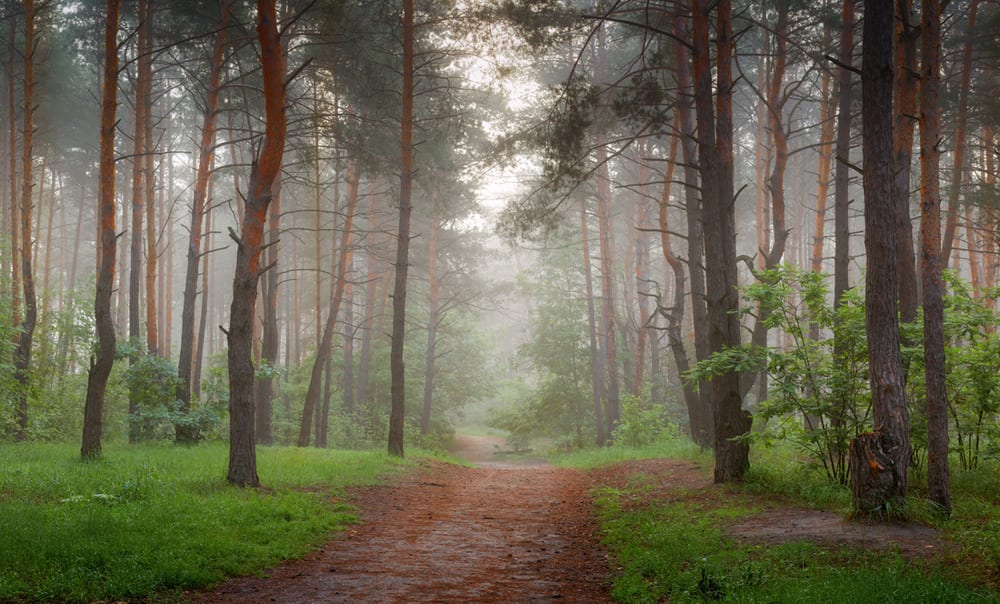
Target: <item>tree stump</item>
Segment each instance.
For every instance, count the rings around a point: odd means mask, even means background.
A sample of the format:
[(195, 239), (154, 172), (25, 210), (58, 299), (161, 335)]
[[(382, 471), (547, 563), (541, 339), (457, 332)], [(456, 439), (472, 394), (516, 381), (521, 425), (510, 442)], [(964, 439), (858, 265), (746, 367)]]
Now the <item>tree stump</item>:
[(894, 448), (891, 436), (877, 431), (857, 435), (850, 443), (850, 467), (854, 512), (855, 516), (884, 519), (901, 513), (905, 495), (901, 490), (901, 481), (893, 455)]

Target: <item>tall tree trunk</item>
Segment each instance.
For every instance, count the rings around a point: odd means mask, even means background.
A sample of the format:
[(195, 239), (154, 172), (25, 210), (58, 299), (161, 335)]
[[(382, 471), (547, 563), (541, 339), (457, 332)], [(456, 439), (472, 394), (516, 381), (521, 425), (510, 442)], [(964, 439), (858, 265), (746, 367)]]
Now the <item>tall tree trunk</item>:
[[(692, 105), (694, 94), (691, 71), (691, 54), (686, 44), (676, 43), (675, 47), (677, 67), (678, 96), (677, 100), (684, 176), (687, 231), (688, 274), (691, 293), (691, 318), (693, 327), (696, 361), (702, 361), (710, 357), (709, 333), (704, 256), (705, 246), (702, 202), (699, 179), (696, 129)], [(705, 380), (699, 384), (698, 390), (701, 406), (698, 425), (691, 425), (692, 437), (701, 447), (714, 447), (715, 437), (713, 398), (711, 385)], [(686, 23), (686, 16), (678, 12), (674, 17), (674, 31), (678, 40), (690, 39), (691, 33)]]
[[(145, 188), (143, 184), (144, 168), (144, 153), (147, 146), (144, 139), (147, 130), (146, 125), (147, 120), (145, 97), (146, 78), (151, 76), (151, 70), (144, 69), (144, 65), (150, 58), (147, 52), (147, 38), (149, 34), (147, 15), (148, 0), (139, 0), (137, 9), (139, 22), (137, 44), (138, 64), (136, 81), (134, 89), (134, 115), (132, 177), (132, 207), (130, 237), (130, 268), (128, 288), (129, 294), (128, 318), (129, 342), (132, 349), (129, 356), (129, 365), (135, 365), (139, 360), (138, 346), (142, 336), (142, 327), (140, 319), (140, 289), (142, 281), (141, 267), (143, 263), (143, 220), (145, 215), (144, 198)], [(129, 416), (136, 419), (138, 412), (137, 398), (139, 395), (133, 387), (129, 389)], [(134, 421), (129, 424), (129, 443), (138, 442), (140, 435), (138, 422)]]
[(285, 75), (282, 45), (279, 38), (274, 0), (257, 0), (257, 35), (260, 45), (265, 111), (265, 136), (258, 155), (252, 166), (240, 237), (237, 241), (237, 254), (228, 333), (230, 447), (228, 481), (239, 486), (258, 486), (254, 429), (254, 371), (252, 355), (252, 340), (263, 233), (272, 193), (271, 188), (280, 171), (286, 137), (285, 94)]
[[(202, 371), (206, 354), (206, 340), (211, 340), (211, 336), (208, 332), (208, 312), (211, 294), (210, 285), (210, 273), (212, 241), (212, 212), (210, 207), (214, 198), (214, 180), (210, 179), (207, 194), (207, 201), (209, 208), (205, 211), (201, 259), (201, 289), (202, 293), (199, 316), (195, 338), (192, 365), (191, 390), (193, 400), (201, 400)], [(210, 171), (214, 171), (214, 162)]]
[(390, 358), (391, 388), (391, 409), (389, 425), (388, 448), (390, 455), (402, 457), (404, 452), (405, 394), (404, 381), (405, 377), (404, 359), (406, 295), (410, 236), (411, 203), (413, 168), (413, 141), (414, 63), (414, 0), (403, 0), (402, 44), (403, 48), (402, 83), (401, 99), (402, 105), (401, 120), (400, 196), (393, 303), (393, 319)]
[[(949, 480), (949, 463), (948, 406), (945, 376), (945, 365), (941, 231), (941, 208), (939, 174), (940, 154), (938, 143), (940, 136), (940, 109), (938, 92), (940, 75), (941, 41), (940, 0), (922, 0), (920, 99), (921, 219), (922, 276), (925, 378), (927, 405), (927, 478), (930, 499), (946, 514), (951, 513), (951, 498)], [(971, 8), (974, 20), (975, 0)]]
[(348, 196), (336, 272), (333, 277), (335, 288), (328, 315), (322, 330), (322, 335), (311, 374), (304, 405), (297, 444), (301, 447), (309, 446), (313, 417), (319, 408), (322, 389), (322, 376), (330, 357), (339, 308), (343, 299), (348, 269), (351, 263), (352, 253), (353, 221), (359, 195), (360, 171), (352, 160), (348, 168)]
[(590, 359), (592, 399), (594, 407), (596, 435), (596, 443), (599, 447), (607, 444), (608, 433), (604, 417), (602, 398), (603, 390), (603, 359), (598, 344), (597, 331), (590, 248), (590, 231), (587, 216), (587, 209), (586, 200), (582, 199), (580, 203), (580, 214), (583, 260), (587, 307), (588, 311), (588, 328)]
[[(16, 78), (17, 73), (15, 60), (16, 54), (16, 12), (14, 0), (9, 0), (8, 5), (9, 31), (7, 72), (8, 76), (8, 104), (7, 108), (9, 145), (9, 181), (10, 193), (9, 214), (10, 238), (11, 316), (11, 326), (19, 326), (21, 319), (21, 286), (22, 270), (20, 260), (19, 234), (21, 230), (19, 217), (21, 205), (18, 200), (17, 153), (16, 102), (15, 100)], [(20, 338), (15, 335), (15, 342)]]
[(860, 514), (888, 514), (904, 508), (907, 487), (907, 473), (910, 460), (909, 423), (900, 350), (897, 305), (896, 205), (893, 199), (892, 135), (893, 125), (892, 91), (893, 83), (893, 6), (881, 0), (865, 0), (862, 75), (865, 218), (865, 244), (867, 256), (866, 289), (866, 324), (874, 432), (857, 436), (851, 442), (852, 489), (855, 509)]
[[(816, 210), (810, 259), (810, 270), (822, 273), (823, 265), (826, 220), (833, 151), (835, 98), (831, 93), (832, 81), (832, 70), (824, 68), (821, 80), (820, 133), (817, 166), (817, 187)], [(831, 32), (829, 27), (824, 24), (824, 51), (831, 46)], [(811, 335), (812, 339), (818, 339), (818, 332)]]
[(429, 282), (428, 305), (428, 328), (425, 356), (423, 400), (420, 429), (422, 435), (426, 435), (430, 432), (432, 411), (437, 335), (437, 327), (440, 320), (440, 279), (438, 273), (437, 262), (438, 246), (441, 224), (438, 194), (439, 190), (435, 189), (428, 247), (428, 278)]
[[(673, 251), (671, 245), (668, 215), (670, 195), (676, 162), (678, 136), (671, 139), (665, 180), (659, 204), (658, 221), (662, 253), (665, 261), (673, 275), (673, 304), (668, 308), (662, 305), (658, 310), (667, 319), (667, 333), (668, 343), (676, 365), (679, 376), (683, 376), (691, 367), (681, 330), (683, 324), (686, 292), (686, 282), (683, 264)], [(683, 394), (689, 420), (689, 428), (692, 439), (702, 447), (708, 447), (712, 444), (702, 426), (706, 426), (705, 408), (694, 386), (688, 381), (682, 379)], [(665, 275), (665, 284), (670, 277)]]
[(947, 217), (943, 238), (941, 256), (945, 266), (949, 264), (954, 244), (954, 239), (960, 213), (959, 201), (965, 168), (966, 142), (968, 119), (968, 100), (971, 82), (973, 39), (976, 24), (978, 0), (970, 0), (967, 32), (963, 50), (959, 92), (953, 156), (952, 178), (949, 189)]
[[(372, 355), (372, 344), (375, 333), (376, 308), (377, 294), (382, 278), (379, 259), (371, 243), (366, 251), (365, 297), (361, 347), (358, 372), (358, 393), (357, 400), (360, 405), (369, 405), (369, 371)], [(374, 236), (378, 234), (380, 227), (380, 222), (376, 214), (378, 195), (369, 195), (367, 222), (367, 230)]]
[(158, 260), (157, 254), (155, 186), (154, 155), (155, 146), (153, 125), (152, 74), (153, 24), (155, 9), (155, 0), (145, 0), (146, 9), (142, 17), (147, 31), (144, 47), (138, 69), (144, 73), (145, 84), (141, 100), (137, 99), (144, 107), (145, 122), (144, 143), (144, 169), (143, 180), (145, 187), (146, 231), (146, 268), (145, 289), (146, 342), (148, 353), (152, 355), (158, 355), (158, 344), (157, 301), (156, 283)]
[[(692, 0), (693, 75), (697, 121), (698, 156), (704, 215), (715, 217), (704, 222), (707, 309), (709, 322), (708, 337), (711, 353), (740, 345), (735, 244), (735, 219), (733, 191), (731, 93), (732, 29), (730, 0), (721, 0), (716, 4), (717, 60), (716, 64), (718, 87), (713, 114), (712, 78), (709, 53), (709, 10), (707, 0)], [(715, 481), (720, 483), (740, 480), (749, 468), (748, 447), (745, 441), (735, 439), (750, 429), (751, 417), (742, 407), (739, 376), (734, 372), (712, 378), (715, 436)]]
[(344, 371), (343, 376), (343, 402), (344, 410), (348, 415), (353, 415), (355, 411), (354, 357), (355, 323), (353, 276), (353, 258), (347, 269), (347, 275), (345, 276), (343, 338)]
[(601, 278), (601, 327), (605, 368), (607, 381), (604, 402), (604, 415), (609, 437), (612, 437), (620, 419), (620, 400), (614, 301), (614, 271), (613, 254), (614, 244), (611, 220), (611, 185), (606, 146), (600, 146), (595, 153), (598, 166), (596, 171), (597, 187), (598, 234)]
[(104, 63), (102, 97), (99, 178), (100, 186), (98, 212), (101, 238), (99, 246), (101, 253), (96, 284), (95, 307), (95, 320), (98, 344), (97, 359), (91, 359), (85, 403), (81, 455), (84, 460), (98, 458), (101, 453), (104, 397), (108, 378), (114, 362), (116, 337), (111, 313), (111, 298), (113, 293), (117, 240), (115, 221), (115, 165), (114, 142), (116, 122), (118, 75), (117, 35), (119, 23), (120, 0), (107, 0), (104, 39)]
[(267, 272), (262, 281), (262, 301), (263, 317), (261, 351), (261, 363), (267, 366), (267, 371), (256, 382), (256, 436), (258, 444), (269, 445), (273, 442), (271, 422), (274, 393), (274, 380), (272, 368), (277, 367), (280, 342), (280, 333), (278, 321), (278, 258), (281, 197), (281, 176), (279, 172), (272, 187), (272, 198), (269, 210), (268, 240), (265, 252)]
[(893, 147), (894, 174), (893, 185), (893, 195), (897, 208), (897, 263), (899, 275), (899, 309), (901, 321), (908, 323), (915, 321), (919, 304), (912, 223), (910, 217), (910, 181), (916, 95), (918, 83), (916, 56), (916, 37), (919, 31), (912, 24), (910, 0), (897, 0), (896, 39), (894, 93), (896, 110), (894, 114)]
[[(850, 176), (849, 172), (851, 128), (852, 71), (848, 68), (853, 60), (855, 16), (854, 11), (855, 0), (843, 0), (843, 5), (838, 57), (839, 62), (837, 83), (838, 97), (838, 115), (837, 120), (834, 206), (835, 220), (834, 232), (835, 242), (834, 275), (834, 306), (839, 309), (844, 295), (849, 288), (850, 246), (849, 194)], [(839, 358), (842, 354), (840, 348), (835, 345), (835, 356)]]
[[(180, 345), (178, 363), (179, 383), (177, 397), (181, 404), (180, 413), (186, 413), (190, 410), (195, 334), (195, 306), (198, 287), (199, 260), (201, 256), (204, 214), (215, 144), (217, 111), (227, 31), (234, 0), (219, 0), (219, 22), (214, 43), (200, 139), (198, 165), (193, 192), (182, 302)], [(176, 438), (178, 442), (192, 442), (199, 436), (186, 426), (177, 425)], [(267, 205), (270, 201), (270, 180), (261, 185), (261, 195), (267, 195), (266, 201), (258, 200), (259, 204)], [(244, 275), (248, 278), (253, 277), (252, 289), (256, 293), (256, 265), (252, 275)], [(231, 321), (239, 320), (233, 315)], [(266, 216), (260, 219), (262, 225)]]
[(24, 21), (23, 88), (22, 178), (20, 222), (21, 266), (22, 285), (24, 296), (24, 318), (15, 352), (15, 373), (19, 387), (18, 399), (16, 439), (23, 440), (27, 439), (29, 374), (31, 366), (32, 342), (37, 320), (37, 308), (32, 261), (33, 148), (34, 114), (34, 84), (35, 13), (33, 0), (24, 0), (23, 5), (25, 13)]

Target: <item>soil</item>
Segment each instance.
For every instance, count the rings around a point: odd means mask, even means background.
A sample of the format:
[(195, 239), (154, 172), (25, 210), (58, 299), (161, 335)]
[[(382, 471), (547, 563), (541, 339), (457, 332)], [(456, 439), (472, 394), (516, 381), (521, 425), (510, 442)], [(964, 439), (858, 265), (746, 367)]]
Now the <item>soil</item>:
[[(589, 472), (553, 467), (538, 458), (503, 456), (503, 438), (460, 435), (455, 453), (474, 465), (468, 467), (432, 462), (386, 486), (355, 491), (350, 498), (361, 511), (362, 523), (301, 560), (287, 561), (261, 577), (235, 578), (211, 590), (187, 595), (198, 604), (268, 603), (299, 604), (320, 602), (437, 603), (528, 603), (557, 602), (598, 604), (609, 601), (609, 561), (601, 546), (589, 491), (594, 486), (630, 487), (622, 503), (626, 507), (681, 500), (714, 503), (728, 496), (725, 487), (714, 485), (705, 470), (690, 462), (667, 460), (631, 461)], [(912, 525), (867, 525), (849, 522), (836, 513), (792, 507), (773, 499), (759, 498), (761, 511), (728, 528), (733, 538), (767, 545), (801, 539), (826, 544), (849, 544), (871, 549), (892, 548), (909, 558), (928, 558), (947, 552), (947, 545), (934, 529)]]
[(601, 547), (589, 501), (590, 478), (582, 472), (551, 467), (536, 459), (504, 459), (496, 454), (506, 445), (501, 438), (462, 435), (456, 452), (475, 466), (467, 467), (433, 462), (392, 485), (359, 491), (351, 498), (362, 512), (362, 524), (301, 560), (289, 561), (268, 572), (266, 577), (232, 579), (207, 592), (191, 595), (197, 603), (284, 603), (346, 602), (411, 603), (421, 602), (462, 603), (609, 602), (606, 557)]

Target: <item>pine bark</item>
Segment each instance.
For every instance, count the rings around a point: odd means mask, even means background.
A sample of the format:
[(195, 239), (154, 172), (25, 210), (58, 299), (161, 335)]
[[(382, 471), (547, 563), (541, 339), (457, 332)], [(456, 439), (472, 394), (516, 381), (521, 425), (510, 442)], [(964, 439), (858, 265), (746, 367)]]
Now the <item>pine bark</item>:
[(951, 512), (948, 453), (948, 407), (945, 374), (945, 362), (941, 232), (941, 208), (939, 174), (940, 154), (938, 143), (940, 136), (940, 110), (938, 89), (940, 76), (941, 44), (940, 0), (922, 0), (920, 105), (921, 209), (921, 265), (923, 306), (925, 381), (927, 404), (927, 474), (929, 498), (946, 514)]
[(23, 0), (24, 13), (23, 92), (22, 173), (20, 223), (20, 267), (22, 287), (24, 298), (24, 315), (14, 355), (16, 377), (19, 387), (17, 409), (17, 425), (14, 437), (18, 440), (26, 440), (28, 427), (28, 392), (33, 337), (37, 321), (37, 303), (32, 262), (33, 235), (32, 230), (33, 176), (34, 88), (35, 11), (33, 0)]
[(916, 320), (919, 303), (912, 224), (910, 217), (910, 179), (917, 88), (919, 84), (916, 59), (916, 37), (919, 33), (912, 24), (910, 0), (898, 0), (897, 5), (895, 66), (894, 93), (896, 110), (894, 114), (893, 149), (894, 172), (893, 195), (897, 208), (897, 260), (899, 279), (899, 309), (901, 322), (909, 323)]
[(271, 188), (281, 168), (286, 135), (285, 92), (283, 52), (278, 33), (275, 0), (257, 0), (257, 35), (260, 46), (265, 112), (265, 136), (258, 155), (252, 166), (240, 237), (237, 241), (237, 254), (228, 333), (230, 445), (228, 481), (239, 486), (259, 486), (256, 461), (254, 402), (253, 330), (264, 228), (272, 193)]
[(422, 436), (429, 434), (431, 428), (437, 337), (437, 327), (440, 320), (440, 280), (437, 264), (438, 247), (440, 235), (440, 209), (438, 203), (438, 192), (435, 190), (433, 214), (431, 220), (428, 248), (428, 277), (429, 283), (427, 340), (425, 354), (423, 399), (420, 428)]
[(583, 262), (588, 319), (588, 329), (590, 360), (591, 391), (595, 417), (596, 445), (602, 447), (606, 445), (608, 436), (603, 407), (603, 360), (598, 344), (596, 311), (594, 299), (593, 282), (590, 248), (590, 230), (587, 215), (587, 206), (585, 198), (580, 201), (580, 216)]
[(115, 164), (114, 143), (117, 105), (118, 71), (117, 37), (120, 5), (119, 0), (107, 0), (104, 39), (104, 64), (102, 88), (99, 182), (100, 187), (98, 209), (101, 253), (96, 284), (95, 307), (95, 320), (98, 345), (97, 358), (91, 360), (85, 404), (81, 456), (86, 460), (99, 457), (102, 449), (103, 409), (107, 382), (114, 362), (116, 338), (111, 311), (111, 300), (113, 292), (117, 239), (115, 224)]
[[(692, 104), (694, 93), (691, 71), (691, 54), (686, 44), (676, 43), (675, 47), (678, 85), (677, 110), (680, 131), (684, 178), (687, 234), (687, 263), (690, 289), (691, 317), (693, 328), (696, 360), (700, 362), (708, 358), (710, 351), (708, 336), (709, 326), (707, 306), (704, 253), (703, 206), (701, 196), (699, 178), (696, 130)], [(715, 437), (714, 414), (711, 385), (707, 381), (699, 382), (698, 392), (701, 403), (698, 423), (691, 425), (691, 432), (695, 441), (702, 447), (714, 447)], [(684, 16), (678, 12), (674, 17), (673, 28), (678, 40), (687, 40), (691, 35)]]
[(404, 351), (407, 278), (409, 257), (413, 159), (414, 45), (414, 0), (403, 0), (402, 46), (403, 50), (401, 112), (400, 196), (393, 303), (392, 337), (390, 355), (391, 391), (391, 409), (389, 425), (388, 451), (391, 456), (404, 457), (405, 387)]
[[(709, 329), (708, 336), (710, 352), (740, 345), (735, 244), (735, 218), (733, 192), (731, 88), (732, 35), (731, 4), (728, 0), (716, 2), (717, 90), (714, 113), (709, 45), (709, 8), (706, 0), (692, 0), (693, 77), (697, 123), (698, 158), (704, 215), (715, 219), (704, 221), (706, 288)], [(744, 440), (734, 440), (750, 430), (751, 416), (742, 407), (739, 374), (730, 373), (713, 378), (712, 385), (715, 438), (715, 464), (714, 479), (718, 484), (740, 480), (749, 468), (748, 445)]]
[[(862, 515), (893, 515), (905, 505), (908, 468), (910, 463), (909, 422), (901, 357), (897, 308), (897, 291), (898, 287), (896, 238), (897, 208), (893, 198), (892, 134), (893, 128), (892, 88), (893, 84), (893, 12), (891, 4), (878, 0), (866, 0), (863, 36), (862, 95), (865, 215), (865, 244), (867, 256), (866, 289), (866, 324), (874, 432), (856, 437), (851, 443), (852, 490), (856, 512)], [(867, 472), (856, 471), (866, 466)]]
[[(853, 63), (854, 31), (855, 23), (854, 0), (844, 0), (843, 4), (838, 56), (838, 61), (840, 65), (837, 69), (838, 111), (835, 153), (836, 159), (834, 182), (834, 229), (835, 247), (834, 270), (834, 306), (839, 309), (844, 295), (849, 288), (850, 252), (849, 187), (851, 178), (849, 173), (852, 105), (852, 72), (848, 67)], [(840, 357), (840, 351), (835, 342), (835, 356)]]

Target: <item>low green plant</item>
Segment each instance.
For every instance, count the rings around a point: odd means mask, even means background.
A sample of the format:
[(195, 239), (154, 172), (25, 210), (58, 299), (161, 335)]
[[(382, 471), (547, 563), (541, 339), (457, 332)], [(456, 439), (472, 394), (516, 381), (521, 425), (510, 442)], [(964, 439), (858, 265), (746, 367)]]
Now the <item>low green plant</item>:
[(356, 519), (352, 509), (335, 498), (346, 486), (372, 484), (382, 476), (403, 466), (381, 453), (271, 447), (258, 450), (259, 473), (267, 488), (258, 490), (233, 488), (224, 481), (227, 451), (222, 444), (210, 443), (194, 448), (152, 444), (128, 447), (108, 445), (100, 462), (80, 463), (75, 445), (0, 445), (0, 529), (0, 601), (134, 601), (183, 589), (207, 586), (228, 576), (255, 573), (282, 560), (301, 556)]
[(856, 291), (847, 292), (840, 307), (834, 310), (829, 303), (826, 275), (787, 266), (760, 272), (755, 282), (744, 290), (745, 313), (759, 313), (768, 329), (779, 330), (788, 336), (789, 346), (760, 347), (749, 344), (724, 350), (697, 364), (685, 377), (694, 383), (727, 373), (765, 372), (769, 381), (766, 399), (759, 402), (754, 414), (766, 427), (747, 435), (754, 443), (767, 446), (780, 442), (790, 442), (807, 455), (810, 462), (822, 468), (829, 480), (845, 485), (849, 477), (848, 451), (851, 437), (870, 428), (870, 396), (868, 382), (863, 297)]

